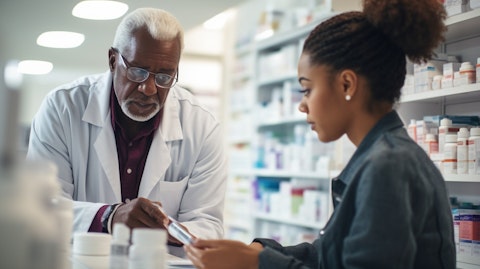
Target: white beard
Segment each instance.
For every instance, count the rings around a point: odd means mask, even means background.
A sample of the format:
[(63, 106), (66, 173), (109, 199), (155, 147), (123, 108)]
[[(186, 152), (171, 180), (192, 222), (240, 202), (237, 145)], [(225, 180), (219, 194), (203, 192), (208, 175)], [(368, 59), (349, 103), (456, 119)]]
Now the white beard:
[(122, 101), (121, 108), (124, 114), (128, 116), (131, 119), (138, 122), (145, 122), (149, 120), (155, 116), (160, 110), (160, 106), (157, 104), (154, 111), (147, 115), (136, 115), (132, 113), (129, 111), (127, 103), (128, 103), (128, 100)]

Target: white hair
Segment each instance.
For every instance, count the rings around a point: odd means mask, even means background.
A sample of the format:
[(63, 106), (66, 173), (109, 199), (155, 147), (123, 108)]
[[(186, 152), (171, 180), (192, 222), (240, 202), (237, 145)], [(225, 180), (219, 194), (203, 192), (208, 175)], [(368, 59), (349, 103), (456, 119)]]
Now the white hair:
[(135, 10), (123, 18), (117, 28), (113, 43), (113, 47), (123, 51), (130, 43), (132, 37), (136, 30), (140, 28), (147, 27), (148, 31), (153, 38), (159, 40), (166, 40), (170, 41), (178, 38), (182, 51), (184, 46), (184, 34), (182, 26), (174, 16), (165, 10), (153, 8), (140, 8)]

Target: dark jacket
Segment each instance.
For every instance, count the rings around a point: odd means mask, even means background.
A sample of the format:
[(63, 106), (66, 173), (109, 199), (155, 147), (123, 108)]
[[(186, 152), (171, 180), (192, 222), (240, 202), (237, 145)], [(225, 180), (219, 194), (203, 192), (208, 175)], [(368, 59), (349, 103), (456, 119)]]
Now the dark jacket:
[(364, 139), (341, 174), (332, 180), (332, 193), (335, 209), (330, 219), (313, 244), (304, 243), (294, 246), (284, 247), (270, 239), (255, 239), (266, 247), (260, 254), (260, 269), (309, 268), (337, 269), (344, 268), (397, 268), (401, 269), (416, 268), (454, 269), (456, 264), (452, 216), (444, 180), (438, 169), (434, 165), (423, 149), (410, 139), (397, 113), (393, 110), (379, 121)]

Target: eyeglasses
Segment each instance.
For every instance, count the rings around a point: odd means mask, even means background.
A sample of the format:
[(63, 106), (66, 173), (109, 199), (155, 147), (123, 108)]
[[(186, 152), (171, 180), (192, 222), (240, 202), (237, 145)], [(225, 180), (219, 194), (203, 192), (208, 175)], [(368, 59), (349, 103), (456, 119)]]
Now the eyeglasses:
[(150, 74), (153, 74), (155, 78), (155, 83), (158, 87), (167, 89), (174, 86), (178, 80), (178, 69), (174, 77), (170, 75), (163, 73), (154, 73), (142, 68), (136, 67), (132, 67), (124, 58), (121, 54), (118, 49), (114, 48), (112, 49), (117, 52), (120, 57), (120, 61), (126, 69), (127, 73), (127, 78), (131, 81), (141, 83), (147, 80)]

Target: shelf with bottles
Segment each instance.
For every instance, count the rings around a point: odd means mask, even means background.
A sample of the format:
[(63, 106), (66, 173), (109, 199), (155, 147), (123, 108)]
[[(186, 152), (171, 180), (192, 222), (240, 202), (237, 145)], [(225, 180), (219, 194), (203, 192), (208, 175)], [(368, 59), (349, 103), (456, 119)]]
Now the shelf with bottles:
[(292, 178), (288, 179), (268, 177), (258, 177), (254, 182), (254, 211), (253, 215), (256, 231), (264, 222), (273, 223), (280, 226), (293, 226), (317, 230), (321, 229), (327, 221), (330, 214), (330, 202), (329, 195), (330, 181), (320, 181), (315, 178), (310, 179), (302, 178)]
[(422, 92), (403, 95), (399, 103), (421, 102), (452, 104), (459, 103), (476, 101), (480, 101), (480, 83), (475, 83), (456, 87), (440, 89), (436, 90), (431, 90)]
[(283, 217), (273, 216), (271, 214), (263, 213), (255, 213), (253, 216), (255, 219), (265, 221), (275, 222), (283, 224), (291, 225), (296, 226), (308, 228), (315, 229), (319, 230), (323, 228), (326, 222), (325, 221), (321, 222), (305, 221), (304, 219), (300, 218), (287, 218)]

